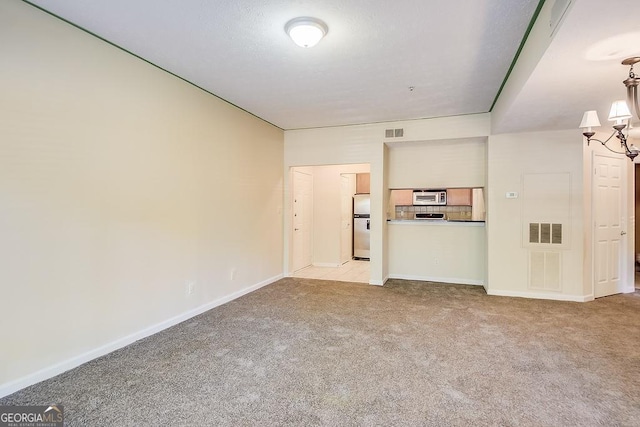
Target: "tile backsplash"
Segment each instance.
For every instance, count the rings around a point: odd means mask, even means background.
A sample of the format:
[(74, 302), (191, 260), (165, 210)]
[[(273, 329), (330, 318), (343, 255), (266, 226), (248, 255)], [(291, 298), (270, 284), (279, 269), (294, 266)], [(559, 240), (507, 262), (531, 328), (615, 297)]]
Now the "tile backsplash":
[(441, 213), (445, 214), (445, 219), (464, 219), (471, 218), (472, 208), (471, 206), (423, 206), (401, 205), (395, 205), (395, 219), (415, 219), (415, 213)]

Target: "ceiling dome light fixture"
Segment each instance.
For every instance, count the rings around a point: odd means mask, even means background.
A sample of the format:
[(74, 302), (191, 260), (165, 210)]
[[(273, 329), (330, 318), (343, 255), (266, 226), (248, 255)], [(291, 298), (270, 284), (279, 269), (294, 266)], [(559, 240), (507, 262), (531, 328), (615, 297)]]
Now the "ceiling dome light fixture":
[[(612, 104), (609, 116), (609, 121), (615, 121), (615, 125), (613, 125), (614, 132), (604, 141), (593, 138), (596, 133), (592, 131), (592, 127), (599, 127), (600, 123), (596, 111), (588, 111), (584, 113), (582, 121), (579, 127), (584, 130), (583, 134), (587, 140), (587, 146), (592, 141), (599, 142), (610, 151), (620, 154), (624, 154), (632, 161), (640, 154), (640, 150), (631, 143), (630, 147), (627, 143), (627, 138), (629, 130), (625, 121), (632, 119), (633, 115), (629, 107), (629, 104), (634, 111), (637, 118), (640, 119), (640, 106), (638, 100), (638, 86), (640, 83), (640, 78), (634, 73), (633, 66), (640, 61), (640, 57), (632, 57), (624, 60), (621, 64), (630, 66), (629, 77), (623, 82), (627, 89), (627, 101), (623, 100), (616, 101)], [(605, 144), (614, 136), (620, 141), (623, 152), (618, 152), (613, 150)], [(627, 136), (622, 132), (627, 128)]]
[(288, 21), (285, 26), (285, 31), (297, 45), (306, 48), (314, 47), (328, 32), (328, 27), (324, 22), (318, 19), (310, 17), (299, 17)]

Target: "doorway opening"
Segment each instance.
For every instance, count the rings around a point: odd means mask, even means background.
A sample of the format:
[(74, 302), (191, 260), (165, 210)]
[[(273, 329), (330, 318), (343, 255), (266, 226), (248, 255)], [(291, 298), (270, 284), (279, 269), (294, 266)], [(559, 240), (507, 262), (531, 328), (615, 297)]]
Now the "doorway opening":
[(301, 166), (290, 168), (291, 196), (291, 207), (289, 265), (290, 276), (295, 277), (367, 283), (371, 280), (368, 260), (354, 259), (353, 223), (353, 198), (360, 188), (363, 192), (363, 176), (367, 176), (367, 184), (370, 170), (370, 164), (345, 164), (341, 165)]

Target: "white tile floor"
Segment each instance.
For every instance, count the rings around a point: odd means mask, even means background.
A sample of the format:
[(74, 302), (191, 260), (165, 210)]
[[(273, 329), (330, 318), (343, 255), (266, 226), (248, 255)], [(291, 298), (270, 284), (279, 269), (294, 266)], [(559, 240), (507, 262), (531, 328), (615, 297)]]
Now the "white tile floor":
[(366, 261), (352, 260), (338, 267), (324, 267), (310, 266), (297, 271), (293, 275), (293, 277), (318, 279), (353, 282), (369, 283), (370, 274), (369, 269), (370, 262)]

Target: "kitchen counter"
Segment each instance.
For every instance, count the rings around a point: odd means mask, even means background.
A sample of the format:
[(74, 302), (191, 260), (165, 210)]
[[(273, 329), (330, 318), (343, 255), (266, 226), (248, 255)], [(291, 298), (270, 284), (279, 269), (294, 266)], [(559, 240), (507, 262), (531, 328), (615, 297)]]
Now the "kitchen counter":
[(440, 220), (418, 219), (396, 219), (394, 220), (390, 219), (386, 222), (390, 224), (411, 225), (418, 225), (441, 226), (461, 226), (484, 227), (486, 221), (455, 220)]
[(387, 221), (388, 242), (389, 277), (403, 279), (481, 285), (485, 283), (486, 269), (486, 231), (485, 222), (469, 222), (445, 220), (399, 219)]

